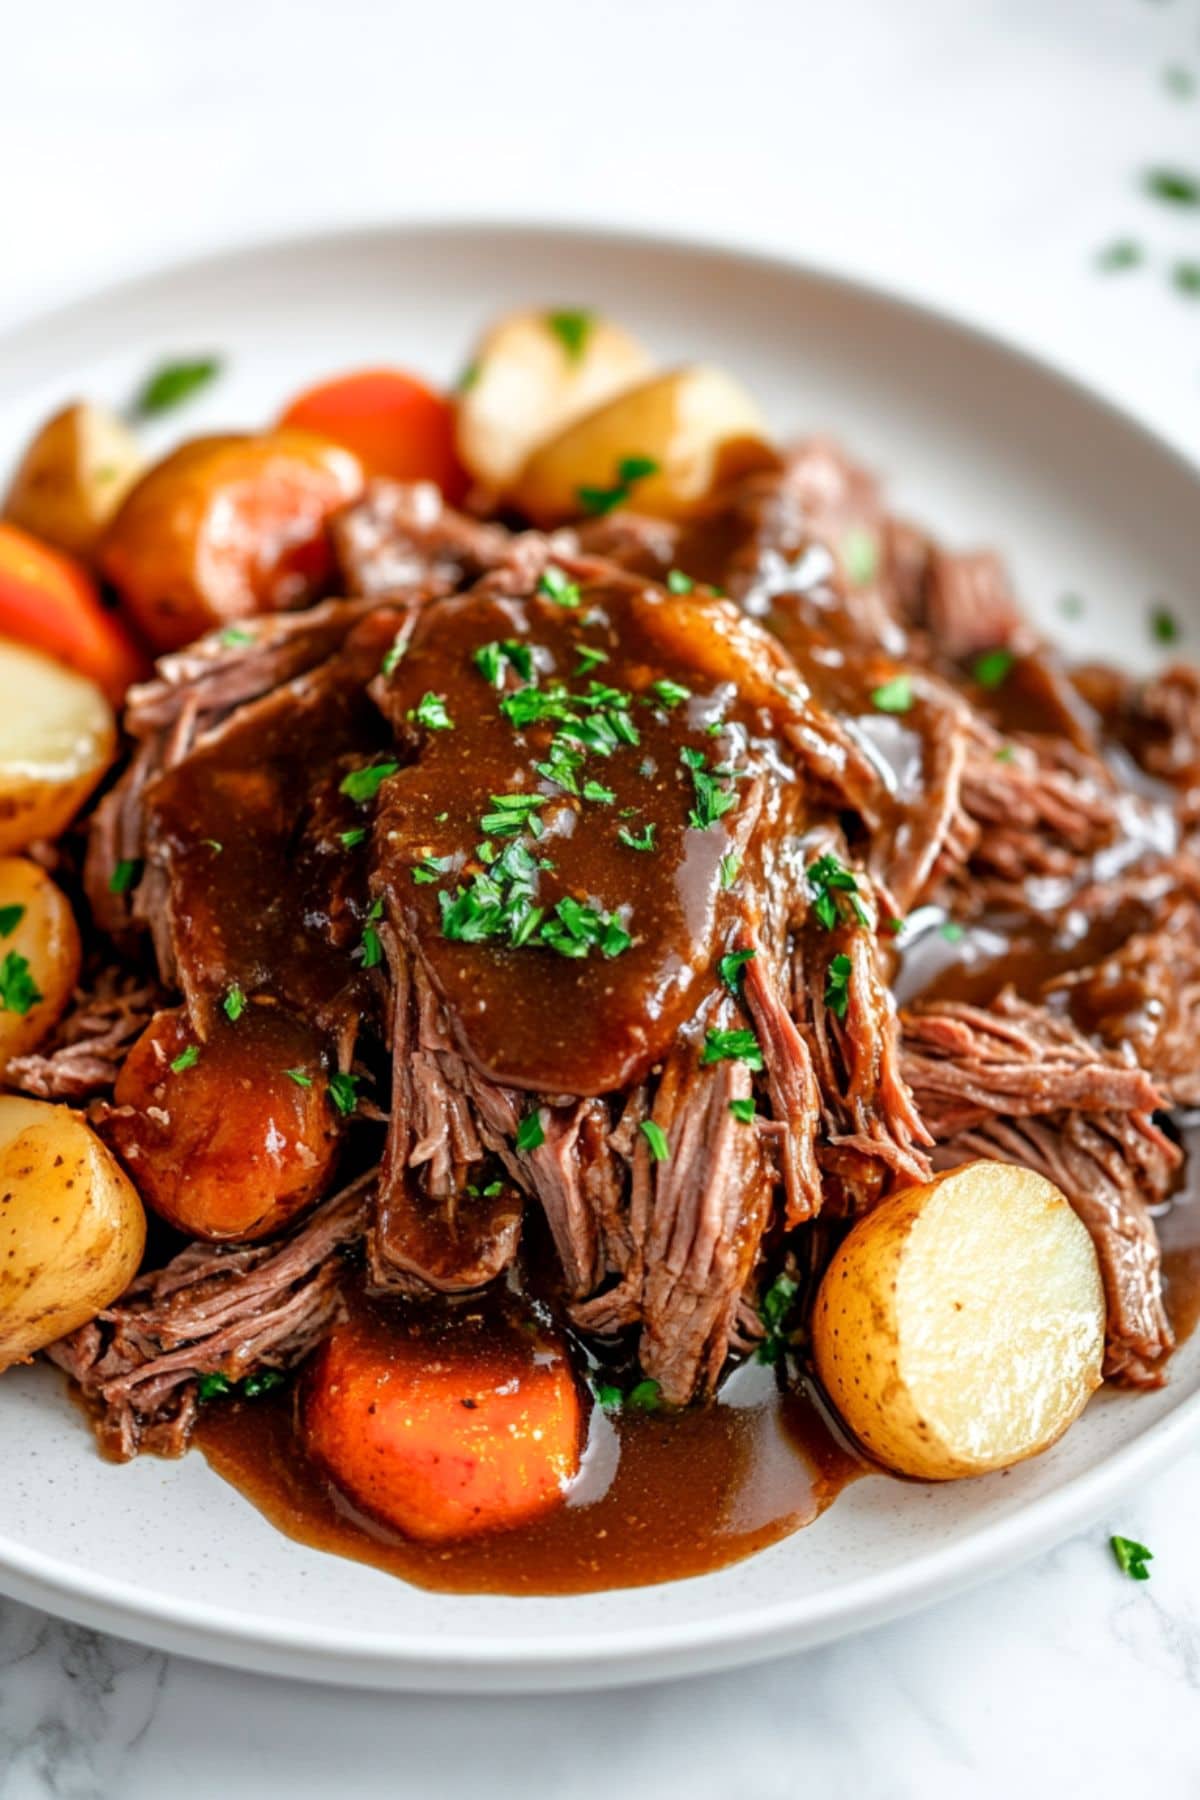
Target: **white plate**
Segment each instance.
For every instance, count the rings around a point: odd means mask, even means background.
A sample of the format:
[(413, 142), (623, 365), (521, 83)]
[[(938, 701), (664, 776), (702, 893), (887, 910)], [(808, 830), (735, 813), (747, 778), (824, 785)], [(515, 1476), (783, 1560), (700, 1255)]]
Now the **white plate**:
[[(629, 236), (532, 229), (418, 227), (324, 236), (216, 257), (143, 280), (62, 312), (0, 341), (0, 445), (15, 448), (44, 413), (76, 394), (123, 400), (157, 358), (213, 350), (228, 358), (228, 374), (170, 428), (190, 432), (265, 420), (294, 388), (329, 370), (391, 360), (448, 379), (462, 363), (475, 328), (496, 309), (525, 301), (598, 304), (633, 325), (664, 360), (709, 356), (729, 365), (755, 389), (781, 434), (827, 428), (885, 474), (895, 502), (954, 541), (994, 541), (1007, 553), (1028, 606), (1075, 649), (1134, 664), (1149, 660), (1148, 604), (1168, 601), (1200, 637), (1194, 575), (1198, 474), (1131, 421), (1028, 358), (912, 306), (777, 261)], [(584, 1686), (710, 1669), (825, 1640), (912, 1609), (1029, 1555), (1098, 1513), (1115, 1493), (1171, 1459), (1200, 1429), (1200, 1336), (1175, 1358), (1170, 1386), (1153, 1396), (1102, 1394), (1057, 1449), (1005, 1476), (936, 1488), (873, 1478), (857, 1483), (814, 1525), (747, 1561), (699, 1580), (559, 1599), (437, 1595), (285, 1539), (197, 1456), (114, 1469), (100, 1462), (58, 1379), (45, 1368), (7, 1373), (0, 1383), (0, 1587), (18, 1598), (160, 1647), (252, 1668), (353, 1684), (468, 1691)], [(1081, 621), (1055, 616), (1066, 590), (1087, 596)]]

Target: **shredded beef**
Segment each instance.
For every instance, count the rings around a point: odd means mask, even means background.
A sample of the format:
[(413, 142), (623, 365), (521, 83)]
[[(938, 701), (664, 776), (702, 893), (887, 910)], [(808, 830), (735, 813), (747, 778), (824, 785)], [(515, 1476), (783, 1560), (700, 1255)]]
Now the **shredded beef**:
[(234, 1383), (259, 1370), (287, 1370), (299, 1364), (341, 1315), (342, 1251), (362, 1239), (377, 1172), (371, 1170), (326, 1201), (282, 1239), (237, 1249), (198, 1243), (187, 1247), (163, 1267), (139, 1275), (120, 1300), (46, 1352), (73, 1379), (93, 1411), (100, 1447), (114, 1460), (125, 1461), (142, 1451), (177, 1457), (187, 1446), (196, 1417), (198, 1380), (205, 1375), (219, 1375)]
[(10, 1060), (3, 1071), (5, 1083), (34, 1096), (51, 1101), (81, 1101), (109, 1093), (129, 1047), (161, 1004), (161, 990), (141, 977), (113, 965), (99, 970), (92, 984), (77, 991), (68, 1010), (38, 1051)]
[(511, 541), (509, 533), (499, 526), (479, 523), (449, 509), (434, 483), (403, 484), (379, 479), (370, 483), (363, 498), (338, 515), (332, 524), (335, 548), (348, 591), (376, 599), (415, 594), (422, 598), (454, 592), (503, 560)]
[(1106, 1373), (1131, 1385), (1157, 1385), (1173, 1340), (1162, 1299), (1159, 1250), (1149, 1206), (1167, 1198), (1179, 1161), (1179, 1152), (1153, 1121), (1160, 1097), (1145, 1071), (1094, 1049), (1068, 1021), (1005, 991), (986, 1009), (953, 1002), (921, 1002), (904, 1013), (904, 1068), (918, 1105), (938, 1142), (935, 1160), (942, 1168), (978, 1156), (1012, 1163), (1042, 1172), (1062, 1190), (1090, 1232), (1097, 1249), (1108, 1301)]

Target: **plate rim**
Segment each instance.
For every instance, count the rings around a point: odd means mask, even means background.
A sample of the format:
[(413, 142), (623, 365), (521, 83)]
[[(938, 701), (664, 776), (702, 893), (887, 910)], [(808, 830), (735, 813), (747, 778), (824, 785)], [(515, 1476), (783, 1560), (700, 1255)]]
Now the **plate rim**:
[[(208, 1661), (347, 1685), (472, 1692), (609, 1686), (757, 1660), (859, 1631), (930, 1604), (1027, 1559), (1097, 1517), (1111, 1499), (1200, 1439), (1200, 1389), (1089, 1468), (1009, 1515), (974, 1528), (967, 1536), (885, 1571), (852, 1578), (816, 1597), (792, 1597), (742, 1614), (613, 1628), (589, 1644), (556, 1630), (518, 1639), (410, 1631), (365, 1639), (351, 1629), (306, 1627), (275, 1620), (253, 1621), (202, 1602), (148, 1594), (132, 1581), (101, 1575), (20, 1545), (0, 1528), (0, 1592), (76, 1621)], [(545, 246), (578, 244), (713, 259), (870, 302), (1013, 363), (1140, 440), (1143, 448), (1167, 459), (1200, 491), (1200, 461), (1120, 402), (1005, 333), (881, 281), (865, 279), (787, 252), (689, 232), (547, 218), (465, 216), (400, 219), (264, 233), (162, 261), (21, 319), (0, 332), (0, 370), (30, 345), (155, 286), (252, 266), (259, 258), (343, 250), (390, 242), (540, 239)]]

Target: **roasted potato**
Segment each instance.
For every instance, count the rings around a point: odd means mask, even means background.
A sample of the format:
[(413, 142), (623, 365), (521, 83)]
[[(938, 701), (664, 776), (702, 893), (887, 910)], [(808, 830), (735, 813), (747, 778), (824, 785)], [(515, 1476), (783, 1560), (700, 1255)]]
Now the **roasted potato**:
[(80, 1115), (65, 1107), (14, 1096), (0, 1096), (0, 1369), (25, 1359), (79, 1326), (120, 1295), (138, 1270), (145, 1243), (145, 1215), (133, 1185)]
[(234, 1022), (219, 1011), (202, 1043), (182, 1009), (158, 1013), (131, 1049), (113, 1089), (118, 1110), (104, 1127), (106, 1136), (128, 1167), (146, 1204), (180, 1232), (213, 1241), (252, 1241), (281, 1228), (325, 1189), (337, 1151), (337, 1132), (316, 1045), (308, 1028), (279, 1009), (250, 1000)]
[(360, 464), (350, 452), (309, 431), (282, 429), (259, 436), (210, 436), (191, 440), (152, 467), (126, 496), (99, 545), (98, 564), (118, 592), (131, 619), (157, 651), (175, 650), (212, 628), (260, 612), (298, 607), (315, 596), (330, 579), (334, 562), (326, 523), (332, 513), (361, 494), (364, 479)]
[(35, 435), (19, 464), (3, 506), (3, 517), (27, 530), (45, 542), (86, 560), (92, 557), (102, 531), (140, 471), (143, 459), (136, 440), (117, 414), (98, 406), (76, 403), (55, 414)]
[(505, 493), (537, 445), (647, 375), (651, 366), (648, 354), (629, 334), (611, 321), (584, 311), (520, 311), (505, 316), (491, 326), (474, 351), (457, 405), (456, 439), (459, 458), (479, 483), (495, 493)]
[(112, 708), (93, 682), (26, 646), (0, 640), (0, 854), (21, 849), (38, 838), (53, 838), (63, 830), (94, 789), (112, 760), (117, 740)]
[(695, 366), (657, 375), (586, 414), (537, 446), (511, 486), (511, 501), (538, 525), (551, 526), (590, 512), (605, 512), (627, 504), (640, 512), (663, 518), (682, 518), (694, 511), (720, 482), (752, 468), (769, 465), (775, 459), (765, 442), (766, 426), (753, 400), (737, 382), (716, 367)]
[(80, 936), (70, 904), (47, 873), (36, 864), (20, 857), (0, 857), (0, 1071), (14, 1057), (32, 1050), (65, 1010), (78, 978), (81, 959)]
[(838, 1250), (821, 1284), (812, 1321), (817, 1372), (834, 1406), (867, 1452), (891, 1469), (924, 1480), (950, 1479), (1000, 1469), (1043, 1451), (1072, 1424), (1101, 1380), (1106, 1306), (1097, 1259), (1089, 1234), (1058, 1189), (1042, 1176), (998, 1162), (974, 1161), (886, 1200), (856, 1224)]

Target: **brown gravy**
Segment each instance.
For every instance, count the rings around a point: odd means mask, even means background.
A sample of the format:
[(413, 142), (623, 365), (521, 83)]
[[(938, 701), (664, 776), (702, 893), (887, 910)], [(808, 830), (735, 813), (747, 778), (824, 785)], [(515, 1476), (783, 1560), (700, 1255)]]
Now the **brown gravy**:
[(196, 1440), (212, 1466), (287, 1535), (313, 1547), (373, 1565), (417, 1585), (444, 1591), (520, 1594), (573, 1593), (649, 1584), (705, 1573), (746, 1557), (813, 1521), (867, 1465), (839, 1442), (816, 1402), (807, 1393), (783, 1393), (771, 1368), (747, 1362), (725, 1382), (717, 1403), (678, 1415), (626, 1414), (612, 1418), (594, 1408), (583, 1468), (566, 1503), (538, 1523), (509, 1532), (438, 1545), (417, 1544), (351, 1510), (304, 1454), (294, 1428), (295, 1398), (287, 1391), (213, 1407), (204, 1415)]

